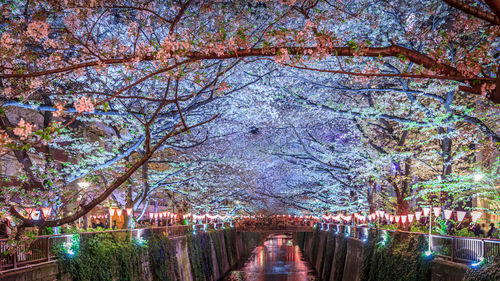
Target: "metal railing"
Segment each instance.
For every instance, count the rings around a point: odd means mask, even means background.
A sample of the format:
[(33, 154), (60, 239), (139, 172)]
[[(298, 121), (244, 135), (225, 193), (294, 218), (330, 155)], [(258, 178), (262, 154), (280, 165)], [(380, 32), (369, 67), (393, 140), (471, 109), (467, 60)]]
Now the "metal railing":
[(255, 225), (257, 226), (237, 226), (236, 229), (238, 231), (249, 231), (270, 232), (274, 232), (272, 231), (281, 232), (308, 232), (312, 231), (313, 228), (309, 226), (284, 225), (280, 225), (270, 226), (266, 225), (264, 226)]
[[(455, 262), (460, 262), (464, 263), (475, 262), (482, 260), (489, 263), (495, 259), (500, 257), (500, 240), (496, 239), (492, 239), (469, 237), (439, 235), (431, 234), (431, 249), (435, 255)], [(370, 231), (377, 230), (366, 227), (321, 223), (317, 225), (321, 230), (330, 231), (335, 231), (360, 240), (367, 239)], [(399, 232), (421, 235), (428, 237), (428, 233), (409, 232), (401, 231)], [(397, 231), (387, 230), (380, 229), (381, 233), (393, 233)]]
[[(9, 249), (12, 248), (7, 239), (0, 239), (0, 272), (7, 270), (19, 268), (29, 265), (50, 261), (56, 257), (55, 249), (59, 246), (72, 242), (74, 234), (60, 234), (62, 235), (39, 236), (31, 243), (28, 246), (22, 245), (17, 246), (14, 253), (9, 253)], [(116, 237), (136, 239), (140, 237), (144, 239), (148, 239), (154, 234), (161, 234), (167, 237), (177, 237), (186, 235), (194, 230), (199, 231), (205, 231), (211, 229), (221, 229), (230, 224), (226, 223), (219, 223), (213, 224), (190, 225), (167, 226), (161, 227), (142, 228), (130, 230), (126, 229), (101, 231), (99, 232), (87, 232), (77, 233), (82, 241), (100, 233), (107, 233)]]

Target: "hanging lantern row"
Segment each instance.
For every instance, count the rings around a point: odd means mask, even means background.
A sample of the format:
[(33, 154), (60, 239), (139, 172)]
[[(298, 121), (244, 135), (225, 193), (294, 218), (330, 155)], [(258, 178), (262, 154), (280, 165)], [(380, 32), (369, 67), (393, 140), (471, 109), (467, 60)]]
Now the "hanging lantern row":
[[(390, 215), (386, 213), (384, 215), (384, 211), (377, 211), (372, 214), (367, 216), (369, 221), (374, 221), (378, 219), (385, 219), (385, 221), (392, 223), (401, 223), (405, 224), (407, 222), (412, 223), (415, 219), (419, 221), (421, 217), (429, 217), (431, 213), (431, 208), (427, 207), (422, 208), (423, 212), (421, 211), (416, 211), (415, 213), (406, 215)], [(470, 215), (472, 219), (472, 222), (476, 222), (482, 217), (482, 212), (476, 211), (471, 211)], [(464, 219), (467, 213), (466, 211), (455, 211), (457, 221), (462, 222)], [(446, 220), (450, 220), (453, 214), (453, 210), (446, 209), (444, 212), (444, 217)], [(439, 207), (432, 208), (432, 213), (434, 217), (439, 217), (441, 213), (441, 208)], [(360, 216), (362, 220), (364, 216)]]
[(234, 217), (227, 215), (218, 215), (220, 214), (213, 215), (207, 214), (209, 213), (202, 215), (198, 215), (189, 213), (182, 216), (185, 219), (191, 218), (190, 219), (198, 220), (207, 218), (212, 220), (215, 219), (219, 219), (224, 220), (231, 219)]
[[(429, 207), (425, 207), (420, 211), (416, 211), (415, 213), (406, 215), (391, 215), (382, 210), (375, 212), (369, 215), (362, 215), (355, 213), (352, 215), (345, 215), (341, 214), (333, 215), (323, 215), (321, 218), (325, 220), (333, 220), (337, 222), (343, 221), (348, 222), (352, 221), (353, 216), (357, 221), (364, 222), (368, 221), (373, 222), (379, 220), (384, 220), (390, 223), (399, 223), (406, 224), (406, 222), (412, 223), (414, 220), (419, 221), (423, 215), (423, 217), (429, 217), (432, 210), (432, 215), (435, 217), (439, 217), (441, 213), (441, 207), (433, 207), (432, 209)], [(481, 217), (483, 213), (478, 211), (471, 211), (470, 215), (472, 219), (472, 222), (477, 222)], [(466, 211), (455, 211), (456, 215), (457, 221), (462, 222), (464, 219), (467, 213)], [(447, 209), (443, 211), (445, 220), (450, 220), (453, 214), (453, 210)]]
[(149, 213), (149, 218), (152, 219), (172, 218), (177, 218), (177, 214), (176, 214), (169, 212), (166, 211), (162, 212), (155, 212)]

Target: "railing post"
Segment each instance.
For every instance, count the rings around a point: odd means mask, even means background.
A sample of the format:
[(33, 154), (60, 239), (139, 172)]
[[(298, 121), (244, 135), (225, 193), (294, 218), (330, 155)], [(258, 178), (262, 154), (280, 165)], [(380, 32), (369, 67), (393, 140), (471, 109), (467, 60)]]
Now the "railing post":
[(17, 268), (17, 251), (19, 249), (16, 249), (16, 250), (13, 254), (12, 257), (13, 255), (12, 259), (13, 257), (13, 268)]
[(47, 257), (47, 261), (50, 261), (50, 237), (47, 237), (46, 240), (46, 249)]
[(455, 259), (454, 255), (455, 255), (456, 240), (457, 239), (453, 238), (451, 240), (451, 261), (453, 262)]
[(486, 259), (486, 244), (484, 239), (481, 239), (482, 249), (482, 258), (485, 259)]

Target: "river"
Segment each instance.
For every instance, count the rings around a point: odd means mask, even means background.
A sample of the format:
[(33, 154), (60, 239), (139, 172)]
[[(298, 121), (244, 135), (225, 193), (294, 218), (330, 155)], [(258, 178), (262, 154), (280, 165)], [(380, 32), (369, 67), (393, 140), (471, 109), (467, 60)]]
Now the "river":
[(256, 247), (250, 258), (237, 269), (230, 272), (224, 279), (224, 281), (302, 281), (313, 281), (318, 280), (315, 275), (314, 271), (307, 261), (303, 260), (302, 254), (298, 246), (294, 244), (291, 236), (283, 235), (275, 235), (267, 238), (263, 244)]

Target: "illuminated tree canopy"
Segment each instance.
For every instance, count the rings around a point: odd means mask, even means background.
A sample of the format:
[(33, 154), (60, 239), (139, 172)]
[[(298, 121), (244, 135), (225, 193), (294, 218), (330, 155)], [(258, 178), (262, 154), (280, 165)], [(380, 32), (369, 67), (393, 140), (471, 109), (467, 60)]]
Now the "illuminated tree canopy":
[[(236, 214), (288, 212), (309, 213), (367, 211), (382, 206), (404, 215), (418, 202), (432, 200), (448, 206), (465, 206), (474, 196), (492, 200), (491, 212), (500, 213), (498, 183), (500, 136), (500, 68), (500, 4), (493, 0), (331, 1), (310, 0), (256, 1), (152, 1), (102, 0), (28, 1), (8, 0), (1, 4), (0, 41), (0, 154), (2, 159), (0, 209), (21, 227), (55, 227), (75, 221), (101, 206), (129, 207), (139, 211), (159, 202), (180, 212), (206, 212)], [(35, 221), (25, 216), (25, 209), (50, 206), (53, 212), (50, 218)], [(473, 173), (483, 173), (482, 181), (473, 180)]]

